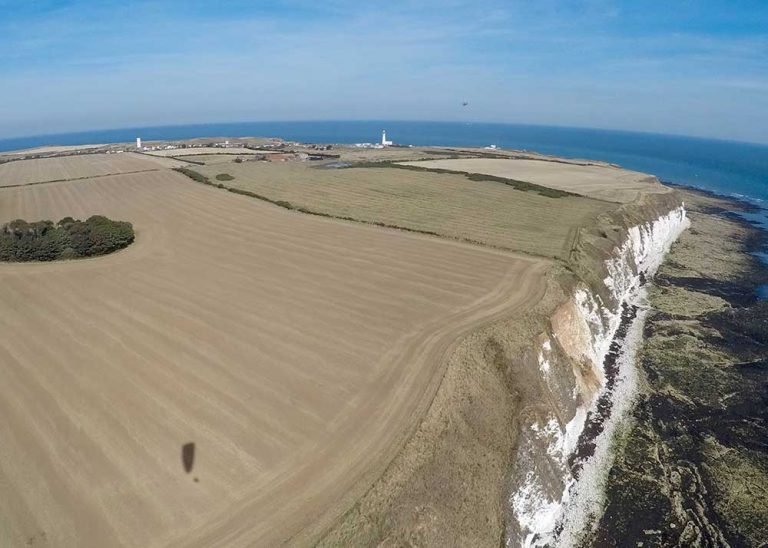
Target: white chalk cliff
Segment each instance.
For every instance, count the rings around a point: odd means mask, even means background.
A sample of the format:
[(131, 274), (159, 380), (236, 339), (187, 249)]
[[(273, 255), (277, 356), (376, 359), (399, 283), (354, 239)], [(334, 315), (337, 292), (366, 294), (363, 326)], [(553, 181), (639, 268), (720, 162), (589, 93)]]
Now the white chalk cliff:
[(570, 546), (576, 544), (584, 530), (598, 518), (602, 508), (603, 484), (612, 459), (611, 443), (623, 418), (631, 408), (636, 389), (635, 353), (641, 340), (644, 317), (644, 282), (654, 275), (672, 244), (689, 225), (683, 205), (654, 220), (628, 228), (623, 242), (616, 246), (603, 265), (606, 274), (601, 287), (591, 287), (582, 282), (576, 286), (570, 299), (559, 307), (552, 317), (550, 329), (540, 336), (538, 358), (543, 394), (541, 404), (529, 408), (521, 421), (521, 430), (510, 488), (507, 546)]

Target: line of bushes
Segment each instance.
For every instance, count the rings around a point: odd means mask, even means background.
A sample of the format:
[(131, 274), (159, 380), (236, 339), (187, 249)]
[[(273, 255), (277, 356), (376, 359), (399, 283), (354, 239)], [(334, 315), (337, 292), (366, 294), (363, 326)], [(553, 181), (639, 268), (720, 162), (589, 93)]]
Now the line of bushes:
[(55, 223), (49, 220), (30, 222), (20, 219), (7, 223), (0, 228), (0, 261), (14, 262), (47, 261), (99, 256), (108, 254), (128, 246), (134, 241), (135, 235), (132, 224), (128, 222), (111, 220), (103, 216), (95, 215), (84, 221), (76, 220), (71, 217), (66, 217)]
[(474, 173), (463, 171), (450, 170), (442, 168), (433, 168), (410, 165), (404, 165), (396, 162), (388, 161), (380, 162), (358, 162), (344, 169), (365, 168), (394, 168), (415, 171), (436, 173), (440, 174), (463, 175), (473, 181), (485, 181), (502, 183), (512, 187), (517, 190), (537, 192), (540, 195), (551, 198), (559, 198), (569, 196), (580, 196), (577, 194), (547, 187), (524, 181), (484, 174)]
[(183, 174), (197, 182), (213, 185), (213, 184), (207, 177), (200, 173), (196, 171), (187, 168), (181, 167), (177, 167), (179, 168), (174, 168), (174, 170)]

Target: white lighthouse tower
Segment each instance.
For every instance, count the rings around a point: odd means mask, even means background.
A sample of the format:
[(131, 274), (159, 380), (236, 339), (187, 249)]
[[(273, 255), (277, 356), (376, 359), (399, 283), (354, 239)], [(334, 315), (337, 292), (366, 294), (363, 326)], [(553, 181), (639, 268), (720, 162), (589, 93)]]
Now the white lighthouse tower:
[(386, 135), (386, 131), (384, 130), (382, 130), (382, 136), (381, 145), (384, 146), (388, 146), (393, 144), (393, 142), (392, 141), (388, 141)]
[(142, 148), (141, 138), (139, 137), (137, 137), (136, 140), (136, 148), (139, 150), (143, 149)]

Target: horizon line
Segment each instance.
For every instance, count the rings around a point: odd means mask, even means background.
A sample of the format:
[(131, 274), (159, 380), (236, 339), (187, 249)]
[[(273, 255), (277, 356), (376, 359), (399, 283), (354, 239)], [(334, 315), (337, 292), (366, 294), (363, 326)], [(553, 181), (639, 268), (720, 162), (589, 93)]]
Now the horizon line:
[[(84, 135), (103, 132), (115, 132), (198, 127), (209, 126), (227, 126), (255, 124), (308, 124), (341, 123), (444, 124), (468, 125), (509, 126), (590, 131), (610, 133), (619, 133), (672, 138), (678, 138), (753, 146), (768, 148), (768, 141), (761, 142), (675, 133), (670, 133), (602, 127), (528, 123), (522, 122), (494, 122), (479, 120), (414, 120), (392, 119), (318, 119), (278, 120), (261, 120), (183, 123), (141, 126), (130, 126), (103, 128), (94, 128), (83, 130), (0, 137), (0, 143), (12, 141)], [(212, 135), (173, 139), (154, 139), (158, 141), (183, 140), (211, 137), (227, 137), (231, 135)], [(45, 142), (29, 148), (35, 148), (43, 146), (63, 146), (63, 143)], [(278, 135), (251, 135), (247, 137), (271, 137), (282, 138)], [(83, 142), (66, 146), (75, 146), (79, 144), (95, 144)]]

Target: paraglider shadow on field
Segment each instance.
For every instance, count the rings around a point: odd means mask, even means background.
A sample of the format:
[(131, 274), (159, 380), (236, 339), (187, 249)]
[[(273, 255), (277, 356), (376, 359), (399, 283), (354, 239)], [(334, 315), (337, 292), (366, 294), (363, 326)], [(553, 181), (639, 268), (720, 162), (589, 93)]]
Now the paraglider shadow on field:
[(189, 442), (182, 445), (181, 455), (182, 459), (182, 463), (185, 471), (188, 475), (191, 472), (194, 466), (195, 456), (196, 447), (194, 442)]

